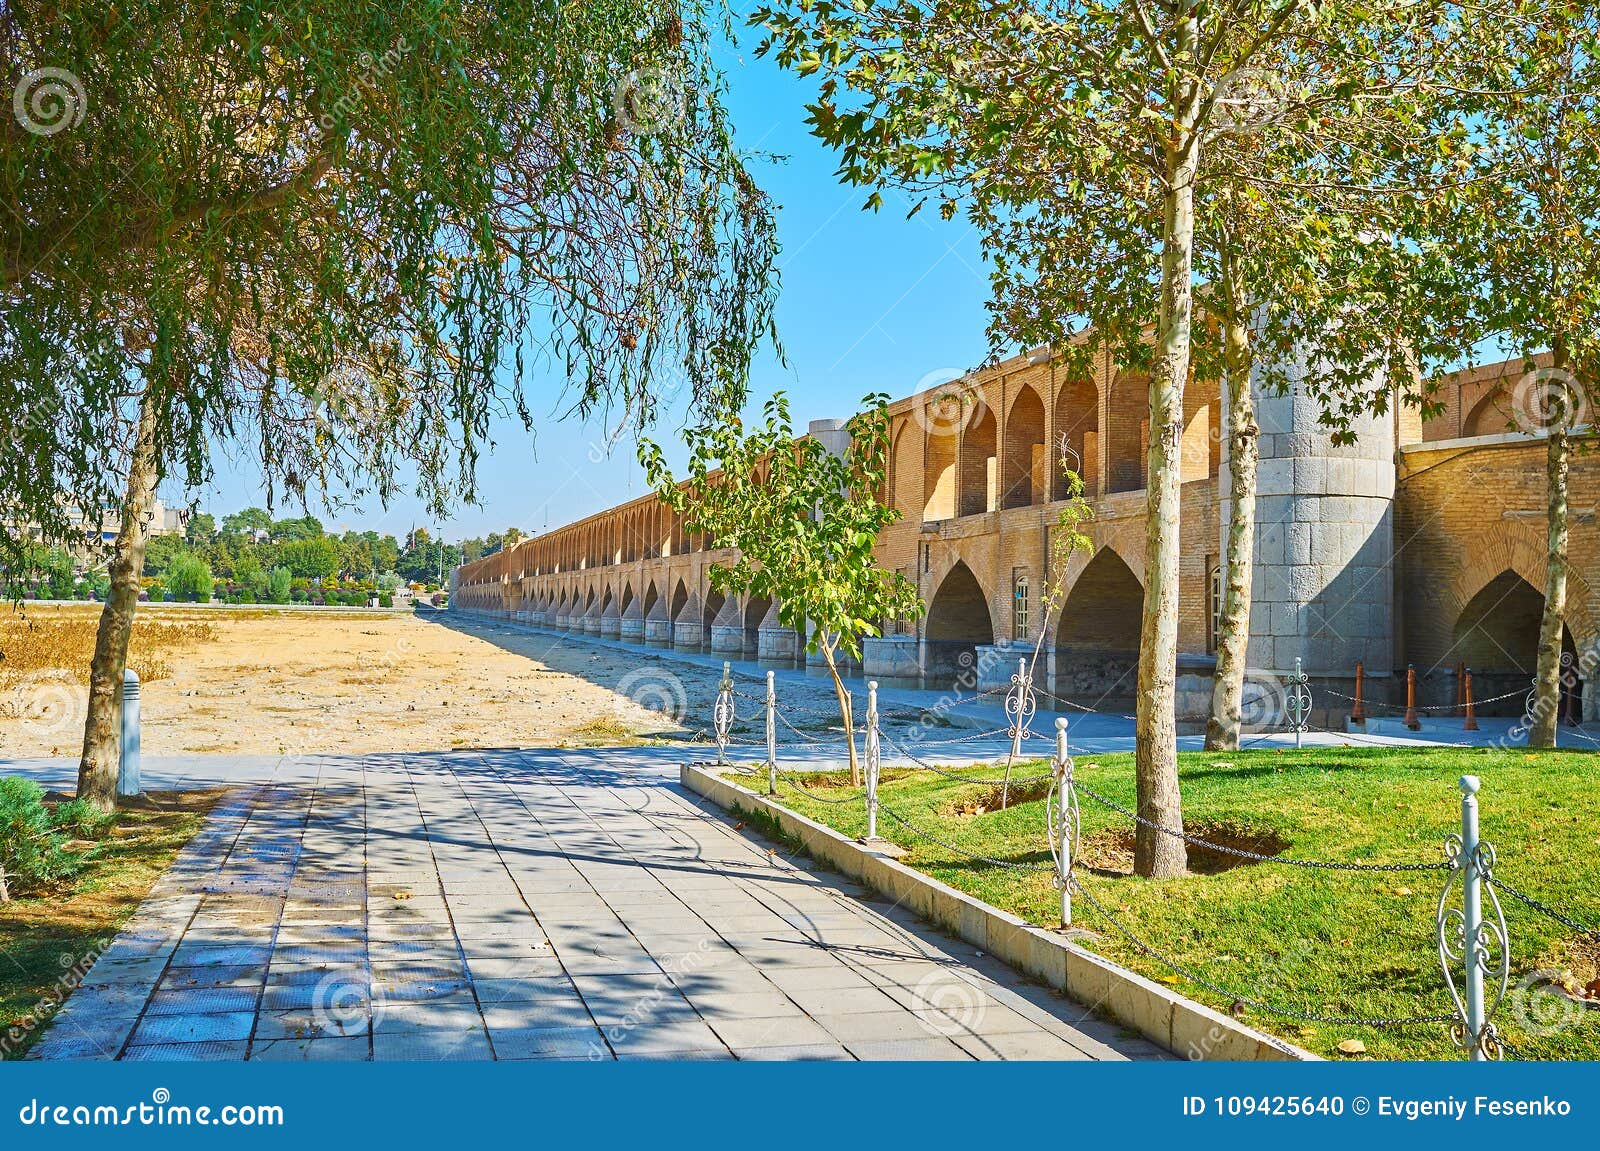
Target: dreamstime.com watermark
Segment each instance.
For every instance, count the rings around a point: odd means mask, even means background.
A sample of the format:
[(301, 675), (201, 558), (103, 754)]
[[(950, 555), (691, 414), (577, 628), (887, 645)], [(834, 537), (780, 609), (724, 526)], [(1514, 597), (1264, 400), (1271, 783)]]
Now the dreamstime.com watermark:
[(313, 139), (319, 141), (335, 128), (341, 119), (348, 121), (363, 107), (369, 93), (377, 89), (379, 81), (387, 77), (401, 61), (414, 47), (401, 35), (393, 43), (381, 56), (368, 52), (361, 53), (357, 61), (359, 70), (353, 81), (352, 88), (344, 92), (331, 108), (321, 114), (312, 128)]
[(111, 937), (96, 939), (87, 950), (80, 954), (62, 953), (57, 960), (62, 971), (52, 986), (26, 1013), (11, 1020), (4, 1032), (0, 1034), (0, 1059), (8, 1058), (17, 1051), (30, 1035), (54, 1017), (70, 995), (80, 984), (103, 952), (111, 944)]
[(226, 1104), (216, 1107), (208, 1105), (193, 1106), (171, 1103), (171, 1092), (164, 1087), (154, 1089), (149, 1100), (121, 1106), (109, 1104), (58, 1104), (33, 1098), (18, 1110), (18, 1120), (21, 1125), (31, 1127), (179, 1127), (202, 1126), (281, 1127), (286, 1124), (284, 1107), (277, 1104)]

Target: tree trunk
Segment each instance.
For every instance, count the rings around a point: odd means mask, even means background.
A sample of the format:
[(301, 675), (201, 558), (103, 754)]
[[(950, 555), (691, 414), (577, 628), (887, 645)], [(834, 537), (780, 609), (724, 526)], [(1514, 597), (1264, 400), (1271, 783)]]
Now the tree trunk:
[(851, 782), (853, 786), (859, 786), (862, 781), (853, 727), (853, 708), (850, 695), (838, 671), (831, 645), (824, 639), (819, 642), (819, 647), (825, 659), (834, 685), (844, 727), (848, 751)]
[[(1567, 426), (1568, 412), (1558, 409), (1556, 415), (1561, 422), (1550, 425), (1547, 441), (1547, 564), (1544, 605), (1540, 626), (1535, 685), (1535, 701), (1528, 738), (1529, 747), (1554, 747), (1561, 704), (1561, 662), (1567, 588), (1569, 440)], [(1565, 359), (1559, 340), (1555, 356), (1558, 368)]]
[(147, 540), (149, 536), (160, 469), (156, 453), (157, 414), (148, 384), (128, 472), (118, 534), (109, 571), (110, 583), (98, 628), (92, 664), (87, 720), (78, 783), (78, 796), (106, 809), (115, 808), (120, 756), (121, 690)]
[(1229, 410), (1230, 503), (1217, 634), (1217, 656), (1211, 714), (1206, 725), (1205, 749), (1215, 751), (1233, 751), (1239, 747), (1243, 684), (1247, 665), (1250, 626), (1259, 429), (1254, 419), (1250, 380), (1251, 354), (1243, 288), (1229, 239), (1224, 237), (1222, 258), (1225, 317), (1225, 371)]
[[(1192, 269), (1196, 156), (1192, 111), (1179, 118), (1169, 154), (1162, 261), (1162, 293), (1155, 359), (1150, 380), (1145, 569), (1145, 593), (1141, 630), (1136, 719), (1136, 786), (1138, 814), (1147, 822), (1136, 826), (1134, 873), (1159, 879), (1181, 875), (1186, 871), (1186, 845), (1172, 833), (1183, 830), (1176, 753), (1175, 684), (1178, 627), (1182, 416), (1184, 389), (1189, 366), (1192, 310)], [(1187, 43), (1194, 43), (1191, 15)]]

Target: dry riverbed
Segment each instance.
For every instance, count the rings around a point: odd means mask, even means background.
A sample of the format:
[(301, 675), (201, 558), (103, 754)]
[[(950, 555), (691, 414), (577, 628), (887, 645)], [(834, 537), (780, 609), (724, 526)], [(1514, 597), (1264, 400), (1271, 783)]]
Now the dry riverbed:
[[(711, 669), (663, 661), (649, 654), (587, 648), (578, 641), (448, 624), (424, 614), (203, 609), (168, 606), (140, 609), (130, 663), (143, 678), (143, 745), (146, 753), (290, 754), (619, 743), (679, 737), (707, 725), (717, 674)], [(78, 754), (89, 663), (98, 611), (92, 607), (0, 607), (0, 759)], [(816, 703), (832, 699), (818, 686)]]

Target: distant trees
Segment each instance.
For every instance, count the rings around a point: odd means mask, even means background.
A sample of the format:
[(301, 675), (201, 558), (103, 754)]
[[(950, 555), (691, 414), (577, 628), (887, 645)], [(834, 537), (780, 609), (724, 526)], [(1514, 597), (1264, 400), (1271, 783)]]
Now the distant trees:
[(181, 602), (209, 602), (212, 597), (214, 584), (213, 574), (205, 561), (190, 552), (181, 552), (173, 559), (165, 574), (166, 585), (175, 599)]

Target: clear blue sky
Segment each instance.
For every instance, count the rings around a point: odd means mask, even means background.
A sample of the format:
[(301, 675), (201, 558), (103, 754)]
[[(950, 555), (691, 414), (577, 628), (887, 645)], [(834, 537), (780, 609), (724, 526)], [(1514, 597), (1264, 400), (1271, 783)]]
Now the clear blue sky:
[[(757, 177), (779, 205), (782, 281), (777, 323), (790, 364), (781, 367), (770, 354), (757, 366), (752, 386), (758, 402), (777, 390), (787, 391), (796, 423), (851, 414), (863, 395), (879, 390), (901, 397), (937, 372), (944, 378), (980, 363), (985, 355), (987, 280), (976, 240), (965, 221), (943, 222), (931, 211), (906, 220), (907, 205), (891, 197), (877, 214), (861, 210), (866, 191), (843, 187), (834, 176), (836, 156), (809, 135), (803, 122), (805, 101), (814, 98), (815, 79), (800, 80), (753, 54), (754, 38), (747, 30), (738, 46), (720, 50), (740, 146), (784, 158), (756, 166)], [(644, 492), (631, 437), (618, 442), (607, 455), (605, 428), (553, 418), (561, 381), (553, 377), (529, 390), (537, 424), (532, 439), (516, 421), (494, 428), (495, 447), (479, 462), (479, 506), (460, 507), (442, 529), (453, 540), (514, 527), (539, 534)], [(331, 527), (371, 528), (401, 536), (415, 523), (439, 530), (412, 499), (400, 498), (386, 510), (374, 502), (356, 509), (310, 508)], [(196, 495), (200, 508), (218, 515), (264, 501), (258, 468), (218, 459), (215, 482)], [(665, 415), (655, 431), (667, 443), (681, 424), (681, 412)], [(162, 492), (169, 505), (188, 502), (181, 487)]]

